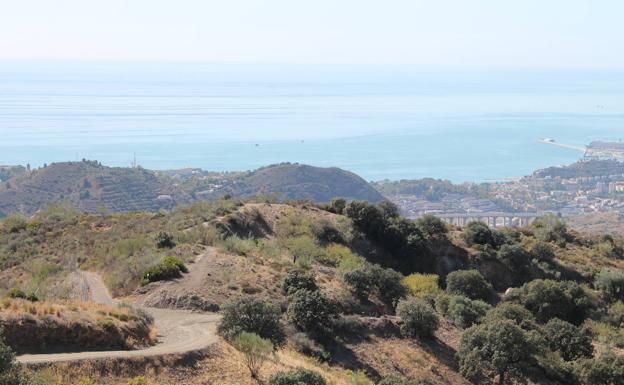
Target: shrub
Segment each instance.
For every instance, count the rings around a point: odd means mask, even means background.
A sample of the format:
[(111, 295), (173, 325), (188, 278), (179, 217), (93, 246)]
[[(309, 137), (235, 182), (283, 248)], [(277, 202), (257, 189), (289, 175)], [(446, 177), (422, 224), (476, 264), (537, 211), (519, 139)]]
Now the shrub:
[(343, 198), (334, 198), (331, 202), (329, 206), (329, 211), (338, 214), (343, 214), (347, 204), (347, 201)]
[(3, 332), (0, 327), (0, 384), (5, 385), (27, 385), (27, 380), (22, 371), (20, 366), (16, 361), (14, 353), (9, 346), (6, 345), (1, 337)]
[(151, 282), (161, 281), (180, 277), (182, 272), (188, 272), (188, 270), (184, 263), (179, 258), (173, 257), (165, 257), (160, 263), (147, 269), (142, 276), (141, 283), (144, 284)]
[(279, 309), (269, 303), (261, 301), (252, 297), (245, 296), (234, 299), (227, 302), (222, 306), (222, 318), (217, 331), (227, 340), (231, 341), (238, 335), (243, 332), (254, 333), (262, 338), (270, 340), (274, 346), (279, 347), (285, 343), (285, 332), (280, 320), (280, 314)]
[(428, 295), (434, 295), (439, 294), (441, 290), (438, 285), (439, 280), (439, 276), (435, 274), (424, 274), (414, 273), (404, 278), (402, 282), (410, 291), (412, 295), (419, 297), (424, 297)]
[(313, 371), (308, 370), (299, 368), (293, 370), (285, 372), (279, 372), (270, 377), (267, 385), (327, 385), (327, 384), (323, 377), (319, 374)]
[(291, 295), (287, 311), (288, 317), (299, 330), (310, 332), (320, 333), (325, 332), (327, 328), (338, 314), (335, 304), (333, 303), (319, 291), (299, 290)]
[(506, 300), (522, 304), (526, 308), (532, 312), (538, 322), (544, 323), (553, 318), (559, 318), (577, 325), (581, 323), (587, 316), (590, 310), (595, 307), (593, 301), (577, 283), (570, 281), (535, 280), (525, 284), (520, 288), (512, 291), (506, 296)]
[(16, 288), (12, 288), (12, 289), (8, 291), (7, 296), (8, 297), (10, 298), (23, 299), (33, 302), (37, 302), (39, 299), (36, 294), (32, 293), (27, 293), (20, 289)]
[(165, 232), (159, 232), (155, 240), (157, 248), (173, 248), (175, 245), (174, 239), (172, 235)]
[(424, 235), (428, 238), (443, 238), (448, 232), (448, 228), (444, 222), (439, 218), (433, 215), (427, 214), (417, 220), (416, 224)]
[(323, 347), (308, 337), (305, 333), (300, 332), (294, 334), (291, 339), (294, 347), (297, 351), (301, 353), (318, 359), (322, 361), (329, 361), (331, 357), (331, 354), (323, 349)]
[(486, 301), (490, 301), (494, 293), (493, 288), (477, 270), (458, 270), (448, 274), (446, 281), (447, 285), (446, 289), (447, 293), (466, 296), (471, 299), (478, 299)]
[(568, 240), (571, 238), (567, 231), (567, 226), (559, 218), (552, 214), (548, 214), (535, 220), (532, 224), (534, 231), (535, 237), (539, 240), (546, 242), (553, 242), (561, 246), (565, 246)]
[(397, 306), (397, 314), (401, 320), (401, 327), (405, 334), (414, 337), (431, 337), (439, 325), (439, 320), (433, 308), (427, 303), (424, 300), (416, 298), (408, 298), (399, 302)]
[(532, 257), (530, 253), (526, 251), (522, 245), (518, 243), (514, 244), (503, 244), (497, 253), (497, 259), (500, 261), (511, 270), (515, 272), (519, 272), (524, 270), (530, 265)]
[(370, 267), (366, 265), (360, 268), (356, 268), (343, 274), (343, 281), (348, 285), (355, 296), (362, 300), (366, 300), (374, 290), (375, 282), (375, 277), (370, 272)]
[(524, 331), (512, 321), (498, 319), (471, 327), (465, 331), (461, 338), (458, 354), (460, 365), (460, 370), (463, 376), (472, 381), (481, 383), (488, 378), (493, 380), (495, 376), (499, 376), (499, 384), (505, 384), (508, 375), (519, 375), (529, 366), (536, 348), (531, 342), (526, 332)]
[(282, 289), (285, 294), (289, 295), (301, 289), (312, 291), (317, 291), (318, 289), (313, 275), (312, 274), (299, 271), (293, 271), (288, 274), (284, 279), (282, 285)]
[(143, 376), (138, 376), (129, 380), (126, 384), (127, 385), (146, 385), (148, 384), (146, 378)]
[(406, 296), (408, 289), (402, 282), (403, 276), (399, 273), (391, 269), (385, 269), (378, 265), (367, 264), (362, 267), (347, 272), (343, 275), (343, 279), (347, 285), (349, 285), (354, 294), (361, 299), (366, 299), (374, 292), (382, 302), (391, 307), (395, 305), (398, 300)]
[(549, 243), (542, 241), (538, 241), (533, 243), (533, 244), (529, 246), (529, 251), (532, 257), (540, 261), (552, 261), (555, 257), (555, 253), (553, 247)]
[(473, 221), (468, 224), (463, 232), (463, 236), (465, 241), (470, 245), (488, 245), (495, 246), (497, 245), (496, 238), (494, 232), (490, 229), (488, 225), (482, 222), (478, 221)]
[(418, 381), (409, 379), (404, 377), (396, 376), (387, 376), (389, 377), (384, 377), (382, 380), (377, 383), (377, 385), (420, 385), (422, 384)]
[(563, 359), (567, 361), (576, 360), (580, 358), (590, 358), (593, 354), (593, 350), (592, 339), (587, 330), (579, 328), (565, 321), (555, 318), (549, 321), (543, 328), (544, 335), (550, 349), (554, 351), (559, 351)]
[(449, 302), (447, 310), (447, 315), (454, 324), (462, 328), (466, 328), (481, 322), (485, 316), (487, 312), (491, 309), (490, 305), (479, 300), (474, 300), (461, 296), (453, 296)]
[(245, 363), (250, 372), (252, 378), (259, 379), (258, 375), (261, 368), (264, 363), (269, 357), (273, 350), (273, 346), (270, 340), (261, 338), (261, 337), (254, 333), (242, 332), (234, 338), (232, 342), (236, 349), (243, 353), (245, 358)]
[(611, 352), (606, 352), (598, 358), (581, 360), (575, 365), (575, 372), (578, 378), (578, 382), (583, 385), (621, 385), (624, 378), (624, 357), (619, 357)]
[(514, 322), (525, 331), (529, 331), (538, 329), (538, 327), (532, 313), (522, 306), (514, 303), (510, 303), (502, 303), (488, 311), (485, 318), (485, 322), (489, 322), (502, 319), (510, 320)]
[(620, 271), (610, 270), (603, 270), (597, 274), (595, 280), (594, 284), (597, 289), (604, 291), (607, 296), (610, 300), (624, 300), (624, 272)]

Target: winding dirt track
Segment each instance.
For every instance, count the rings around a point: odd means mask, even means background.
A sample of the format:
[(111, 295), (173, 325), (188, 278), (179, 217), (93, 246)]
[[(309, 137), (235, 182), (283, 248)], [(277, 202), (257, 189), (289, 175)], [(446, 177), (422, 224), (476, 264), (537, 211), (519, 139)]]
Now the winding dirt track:
[[(21, 355), (17, 357), (19, 362), (25, 364), (37, 364), (110, 358), (151, 357), (185, 353), (205, 349), (219, 340), (216, 334), (216, 328), (220, 315), (213, 313), (196, 313), (191, 311), (150, 308), (142, 308), (153, 316), (158, 333), (158, 341), (156, 345), (141, 350), (123, 351), (93, 351), (69, 353), (39, 354), (33, 354)], [(95, 273), (80, 271), (80, 279), (83, 285), (82, 292), (88, 292), (89, 299), (95, 302), (113, 306), (118, 302), (113, 299), (99, 275)]]

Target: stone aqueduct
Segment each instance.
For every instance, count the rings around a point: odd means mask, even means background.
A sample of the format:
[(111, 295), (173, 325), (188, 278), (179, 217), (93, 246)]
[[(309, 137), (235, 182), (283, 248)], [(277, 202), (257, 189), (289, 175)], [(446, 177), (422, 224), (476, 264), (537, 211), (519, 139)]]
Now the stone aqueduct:
[(476, 212), (474, 213), (455, 213), (433, 214), (448, 223), (458, 226), (464, 226), (473, 221), (481, 221), (488, 224), (491, 227), (509, 227), (518, 226), (522, 227), (527, 226), (533, 222), (537, 218), (544, 214), (532, 213), (490, 212)]

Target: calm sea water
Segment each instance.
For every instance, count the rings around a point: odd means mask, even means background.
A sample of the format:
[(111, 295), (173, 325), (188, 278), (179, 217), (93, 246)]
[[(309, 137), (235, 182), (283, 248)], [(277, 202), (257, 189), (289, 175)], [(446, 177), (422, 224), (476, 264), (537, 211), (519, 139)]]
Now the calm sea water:
[(369, 180), (432, 177), (463, 181), (479, 181), (525, 175), (538, 168), (574, 162), (582, 154), (538, 143), (538, 138), (549, 137), (564, 143), (582, 145), (596, 139), (613, 140), (624, 137), (624, 70), (505, 70), (371, 66), (325, 66), (145, 63), (46, 62), (0, 62), (0, 164), (39, 164), (84, 158), (97, 159), (108, 165), (128, 166), (136, 153), (138, 163), (147, 168), (166, 169), (190, 166), (213, 170), (245, 170), (285, 161), (324, 166), (337, 166), (354, 171)]

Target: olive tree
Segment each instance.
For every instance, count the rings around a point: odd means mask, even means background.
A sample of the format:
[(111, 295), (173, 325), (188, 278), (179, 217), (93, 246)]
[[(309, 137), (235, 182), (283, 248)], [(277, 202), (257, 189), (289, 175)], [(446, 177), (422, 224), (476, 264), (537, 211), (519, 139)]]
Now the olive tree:
[(520, 377), (524, 371), (532, 362), (532, 356), (536, 349), (526, 332), (519, 327), (516, 323), (510, 320), (497, 319), (468, 328), (462, 336), (458, 353), (460, 364), (460, 370), (463, 376), (472, 381), (482, 381), (487, 378), (494, 380), (498, 376), (498, 384), (503, 385), (509, 377)]

